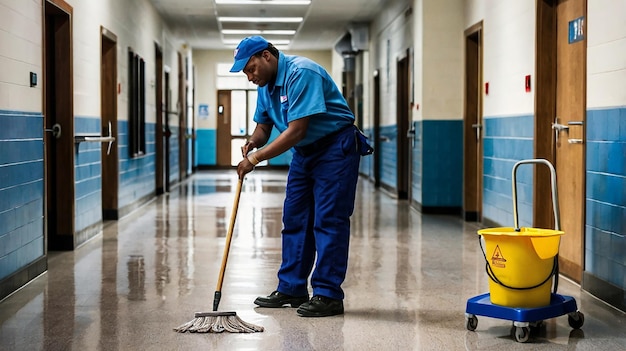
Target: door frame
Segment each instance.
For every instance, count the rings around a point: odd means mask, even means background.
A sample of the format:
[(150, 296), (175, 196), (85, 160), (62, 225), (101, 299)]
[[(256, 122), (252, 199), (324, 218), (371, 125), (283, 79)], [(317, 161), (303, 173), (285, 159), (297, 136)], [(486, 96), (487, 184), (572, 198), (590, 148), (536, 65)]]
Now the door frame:
[[(101, 176), (102, 188), (102, 212), (103, 220), (111, 219), (116, 221), (119, 217), (119, 205), (118, 201), (119, 189), (119, 174), (118, 131), (117, 124), (118, 120), (117, 111), (117, 36), (107, 29), (101, 26), (101, 130), (103, 135), (110, 135), (114, 137), (116, 141), (111, 146), (107, 143), (103, 143), (101, 152), (102, 172)], [(109, 48), (105, 52), (105, 45)]]
[(379, 75), (380, 70), (374, 71), (373, 84), (373, 96), (374, 100), (373, 113), (373, 129), (374, 149), (376, 150), (373, 154), (373, 179), (375, 188), (379, 188), (381, 185), (381, 139), (380, 128), (381, 130), (380, 119), (380, 73)]
[(483, 77), (483, 22), (481, 21), (467, 28), (464, 33), (465, 39), (465, 55), (464, 108), (464, 157), (463, 216), (465, 221), (482, 221), (483, 161), (483, 144), (482, 139), (483, 117), (483, 97), (482, 93)]
[(217, 113), (216, 142), (216, 165), (219, 167), (224, 167), (231, 168), (231, 122), (231, 90), (217, 90)]
[(396, 99), (397, 102), (396, 107), (397, 138), (396, 142), (397, 150), (397, 191), (398, 199), (406, 200), (411, 198), (411, 170), (412, 166), (411, 157), (411, 152), (412, 146), (409, 142), (408, 134), (411, 127), (410, 119), (411, 117), (409, 103), (409, 75), (410, 69), (409, 67), (410, 49), (407, 49), (404, 55), (398, 57), (396, 64), (397, 72)]
[(179, 181), (183, 181), (187, 176), (187, 120), (186, 122), (187, 106), (186, 98), (187, 85), (185, 60), (182, 54), (179, 51), (178, 56), (178, 104), (177, 108), (178, 112), (178, 128), (179, 168)]
[[(557, 93), (558, 89), (557, 66), (559, 62), (557, 51), (557, 46), (562, 44), (557, 36), (557, 27), (560, 23), (558, 16), (559, 6), (563, 6), (562, 0), (537, 0), (536, 5), (537, 10), (536, 31), (536, 68), (537, 88), (535, 92), (535, 137), (534, 141), (535, 157), (548, 159), (559, 170), (557, 155), (557, 147), (552, 126), (558, 116), (559, 97)], [(578, 283), (582, 283), (582, 276), (585, 266), (585, 194), (585, 151), (584, 136), (582, 136), (583, 145), (568, 145), (572, 147), (579, 146), (583, 148), (581, 152), (582, 164), (581, 174), (582, 192), (581, 198), (576, 200), (581, 202), (582, 213), (571, 215), (579, 221), (580, 242), (561, 242), (561, 253), (566, 252), (568, 248), (575, 248), (567, 253), (580, 256), (576, 259), (559, 255), (559, 263), (562, 274)], [(534, 227), (554, 228), (555, 224), (551, 209), (550, 174), (548, 170), (535, 167), (534, 174), (535, 183), (533, 191), (534, 200), (533, 213), (533, 222)], [(586, 68), (587, 56), (585, 47), (582, 51), (582, 59), (579, 65), (583, 71), (581, 75), (581, 88), (586, 90)], [(586, 108), (585, 91), (577, 91), (582, 97), (582, 109), (580, 118), (583, 126), (585, 122)], [(574, 0), (583, 2), (575, 4), (584, 6), (582, 16), (587, 19), (587, 0)], [(560, 180), (557, 173), (557, 187), (563, 187), (563, 180)], [(560, 133), (560, 138), (568, 137), (566, 133)], [(568, 230), (561, 225), (561, 230)], [(572, 160), (565, 160), (569, 164)], [(561, 216), (561, 218), (573, 218)]]
[[(536, 72), (534, 142), (535, 157), (545, 159), (554, 164), (555, 146), (552, 142), (553, 132), (550, 126), (556, 113), (556, 47), (557, 39), (556, 20), (556, 6), (552, 0), (536, 0)], [(552, 202), (550, 172), (546, 167), (534, 167), (533, 176), (534, 181), (533, 192), (533, 226), (540, 228), (554, 228), (555, 224), (553, 212), (550, 207)]]
[(163, 51), (160, 45), (154, 42), (155, 50), (155, 94), (156, 114), (155, 118), (156, 122), (155, 129), (155, 180), (156, 184), (155, 189), (156, 195), (160, 195), (164, 193), (166, 188), (164, 170), (164, 152), (164, 125), (163, 121), (167, 116), (167, 111), (164, 107), (163, 90), (164, 63), (163, 60)]
[[(73, 92), (73, 31), (72, 24), (73, 8), (63, 0), (46, 0), (43, 4), (43, 35), (43, 103), (44, 125), (45, 130), (53, 130), (55, 124), (61, 125), (61, 131), (57, 138), (48, 132), (44, 133), (44, 191), (46, 200), (44, 202), (44, 226), (46, 250), (71, 250), (75, 248), (75, 208), (74, 129)], [(48, 25), (56, 27), (48, 31)], [(55, 20), (61, 18), (60, 22)]]

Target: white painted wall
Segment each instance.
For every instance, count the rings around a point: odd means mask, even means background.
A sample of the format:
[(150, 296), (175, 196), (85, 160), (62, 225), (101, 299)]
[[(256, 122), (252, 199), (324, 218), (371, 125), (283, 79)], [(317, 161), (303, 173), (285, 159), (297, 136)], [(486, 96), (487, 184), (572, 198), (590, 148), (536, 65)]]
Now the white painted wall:
[[(406, 11), (411, 7), (410, 1), (392, 1), (374, 21), (370, 27), (370, 70), (369, 79), (373, 79), (371, 73), (377, 70), (380, 78), (380, 122), (382, 126), (391, 125), (396, 125), (397, 77), (397, 61), (407, 56), (407, 50), (413, 46), (413, 27), (414, 15), (405, 16)], [(373, 97), (370, 101), (370, 110), (373, 111)], [(373, 91), (369, 91), (369, 96), (373, 96)]]
[(588, 0), (587, 29), (587, 108), (626, 106), (626, 26), (623, 18), (626, 13), (626, 0)]
[(421, 83), (422, 99), (415, 102), (421, 104), (421, 108), (417, 111), (422, 120), (463, 120), (464, 62), (463, 0), (439, 0), (437, 1), (423, 1), (423, 6), (421, 10), (422, 28), (422, 70), (416, 72), (416, 83)]
[[(41, 0), (0, 0), (0, 109), (30, 112), (42, 112), (42, 93), (42, 4)], [(36, 73), (38, 78), (38, 86), (30, 88), (30, 72)]]
[(371, 53), (372, 57), (370, 71), (378, 70), (381, 84), (381, 125), (395, 125), (397, 110), (396, 97), (397, 71), (397, 61), (406, 56), (408, 47), (413, 51), (413, 101), (412, 120), (439, 120), (462, 119), (463, 97), (463, 26), (464, 8), (462, 0), (442, 0), (436, 1), (414, 0), (393, 2), (372, 24), (370, 31), (372, 42)]
[(534, 114), (534, 90), (529, 93), (525, 92), (525, 75), (531, 75), (531, 86), (534, 87), (535, 59), (535, 19), (536, 15), (535, 0), (467, 0), (465, 4), (464, 12), (465, 16), (464, 25), (465, 29), (483, 20), (483, 81), (489, 83), (489, 94), (485, 96), (483, 87), (483, 113), (486, 117), (493, 116), (509, 116)]
[[(128, 60), (127, 55), (129, 47), (145, 60), (146, 88), (146, 122), (156, 122), (155, 59), (155, 41), (162, 46), (165, 64), (171, 68), (170, 79), (173, 109), (178, 99), (178, 62), (177, 51), (183, 51), (182, 42), (175, 40), (149, 0), (128, 1), (124, 0), (87, 1), (73, 0), (65, 0), (73, 7), (74, 65), (74, 114), (78, 116), (100, 116), (100, 28), (103, 26), (117, 36), (118, 81), (121, 85), (121, 93), (118, 98), (118, 120), (128, 120)], [(178, 125), (177, 119), (172, 119), (173, 125)]]
[[(118, 80), (122, 85), (121, 93), (118, 100), (118, 119), (127, 121), (127, 51), (129, 46), (146, 60), (146, 81), (147, 122), (155, 122), (155, 92), (153, 84), (155, 80), (155, 54), (154, 43), (158, 41), (163, 47), (165, 64), (171, 67), (172, 101), (177, 102), (178, 91), (175, 85), (178, 75), (177, 52), (181, 47), (181, 43), (176, 41), (167, 29), (149, 0), (128, 1), (124, 0), (110, 0), (92, 1), (66, 0), (73, 9), (73, 59), (74, 115), (79, 116), (100, 116), (100, 34), (102, 25), (118, 37)], [(35, 112), (43, 112), (43, 66), (42, 62), (43, 50), (42, 28), (43, 0), (0, 0), (0, 109)], [(38, 86), (31, 88), (29, 82), (30, 71), (38, 75)]]

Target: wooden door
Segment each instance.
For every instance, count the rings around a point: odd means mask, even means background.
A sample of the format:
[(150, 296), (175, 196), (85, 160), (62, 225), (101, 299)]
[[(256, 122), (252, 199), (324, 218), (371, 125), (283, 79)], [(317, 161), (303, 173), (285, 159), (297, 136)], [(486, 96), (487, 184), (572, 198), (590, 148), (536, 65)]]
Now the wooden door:
[[(558, 198), (560, 210), (560, 227), (565, 233), (561, 241), (559, 256), (560, 273), (578, 282), (582, 280), (584, 246), (585, 160), (584, 129), (586, 105), (586, 41), (584, 35), (586, 24), (586, 0), (539, 0), (537, 10), (538, 22), (537, 41), (537, 76), (536, 109), (536, 156), (549, 159), (554, 163), (557, 175)], [(546, 218), (550, 213), (549, 181), (546, 180), (546, 175), (535, 171), (536, 178), (535, 201), (535, 226), (543, 226), (554, 222)], [(546, 85), (539, 89), (542, 84)]]
[(156, 196), (165, 193), (164, 160), (164, 156), (165, 152), (164, 147), (164, 117), (167, 117), (163, 97), (163, 75), (164, 71), (163, 52), (161, 46), (155, 42), (155, 95), (156, 114), (155, 118), (156, 122), (155, 131), (155, 168)]
[(217, 153), (217, 166), (227, 167), (231, 167), (231, 111), (230, 107), (231, 103), (231, 90), (219, 90), (218, 93), (217, 129), (217, 143), (216, 147)]
[(104, 136), (111, 136), (115, 138), (115, 141), (111, 143), (103, 143), (101, 152), (102, 168), (101, 183), (102, 181), (102, 205), (103, 219), (111, 219), (115, 220), (119, 218), (118, 207), (119, 177), (117, 121), (117, 37), (107, 29), (101, 27), (101, 134)]
[(397, 61), (397, 103), (396, 107), (397, 129), (397, 194), (399, 199), (410, 199), (410, 191), (411, 185), (410, 180), (412, 162), (411, 161), (412, 135), (408, 132), (411, 130), (414, 136), (415, 131), (411, 127), (409, 109), (409, 59), (407, 50), (407, 55)]
[(169, 71), (170, 71), (169, 67), (165, 67), (164, 72), (164, 78), (165, 102), (164, 111), (162, 116), (163, 122), (163, 150), (164, 192), (169, 192), (170, 188), (170, 174), (171, 170), (170, 163), (170, 139), (172, 135), (170, 125), (170, 115), (174, 116), (178, 114), (170, 110), (172, 109), (171, 102), (170, 75)]
[(373, 114), (374, 114), (373, 118), (374, 148), (375, 152), (372, 156), (374, 157), (373, 162), (373, 170), (374, 184), (376, 188), (379, 188), (381, 183), (381, 151), (380, 118), (380, 81), (379, 70), (376, 70), (374, 75), (373, 94), (374, 101)]
[(178, 53), (178, 102), (177, 107), (179, 119), (178, 118), (179, 128), (178, 136), (179, 158), (179, 181), (184, 180), (187, 176), (187, 123), (186, 114), (187, 110), (186, 95), (187, 90), (186, 67), (184, 61), (186, 61), (183, 57), (181, 53)]
[(482, 205), (482, 175), (483, 171), (482, 112), (482, 22), (469, 28), (465, 33), (465, 83), (464, 116), (464, 183), (463, 216), (466, 221), (481, 221)]
[(51, 0), (44, 3), (45, 10), (44, 27), (44, 124), (46, 131), (44, 139), (45, 147), (45, 218), (47, 238), (47, 245), (49, 250), (71, 250), (75, 247), (74, 232), (75, 228), (74, 141), (72, 58), (72, 8), (62, 0)]

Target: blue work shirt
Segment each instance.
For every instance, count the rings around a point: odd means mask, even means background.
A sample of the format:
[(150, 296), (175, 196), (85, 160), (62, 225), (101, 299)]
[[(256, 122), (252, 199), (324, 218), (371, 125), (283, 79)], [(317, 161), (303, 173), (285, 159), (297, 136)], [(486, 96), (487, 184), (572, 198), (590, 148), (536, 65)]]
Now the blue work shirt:
[(305, 146), (329, 134), (354, 123), (354, 116), (346, 101), (331, 77), (324, 68), (310, 59), (298, 56), (285, 55), (281, 52), (279, 53), (277, 75), (275, 81), (258, 88), (258, 95), (254, 121), (260, 124), (273, 124), (281, 133), (287, 129), (289, 122), (305, 117), (310, 117), (306, 135), (304, 139), (299, 142), (296, 146)]

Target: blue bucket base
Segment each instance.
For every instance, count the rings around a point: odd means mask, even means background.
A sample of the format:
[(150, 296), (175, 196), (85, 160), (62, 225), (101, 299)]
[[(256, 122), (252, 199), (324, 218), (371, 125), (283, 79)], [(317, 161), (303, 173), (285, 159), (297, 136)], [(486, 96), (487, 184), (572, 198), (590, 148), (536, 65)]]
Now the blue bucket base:
[(556, 317), (575, 312), (577, 311), (577, 305), (574, 297), (552, 293), (550, 304), (546, 306), (531, 308), (527, 308), (509, 307), (492, 304), (490, 300), (490, 293), (476, 296), (472, 298), (468, 299), (466, 309), (467, 314), (477, 315), (508, 320), (516, 322), (535, 322)]

